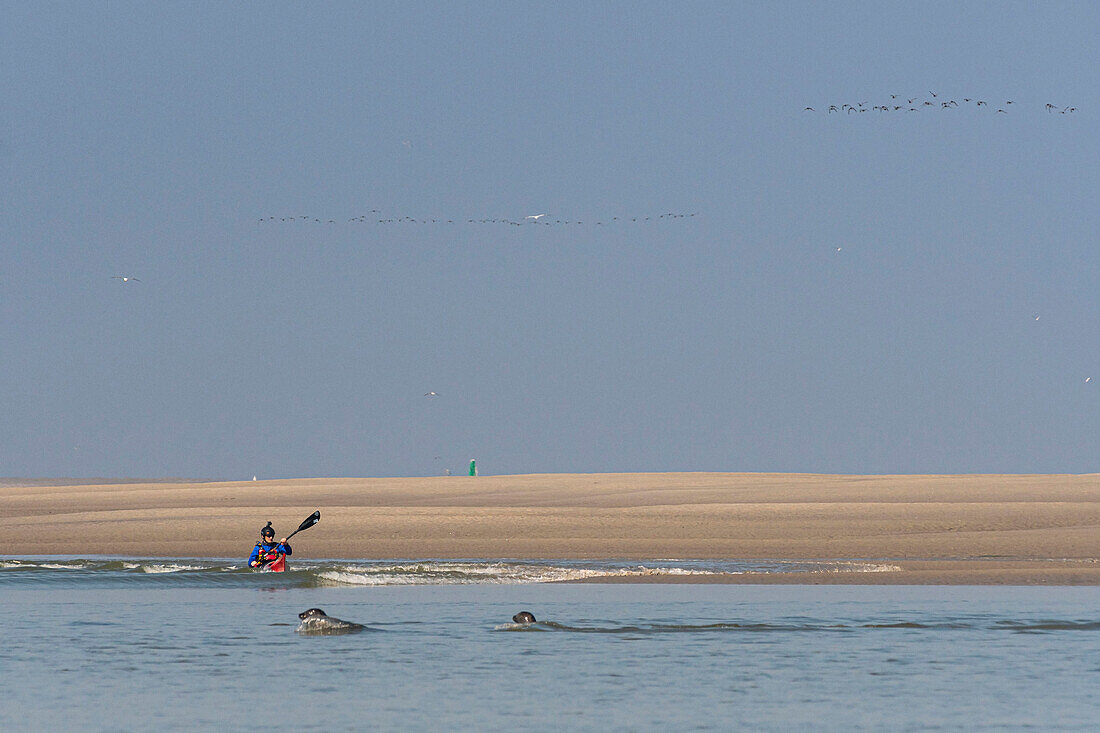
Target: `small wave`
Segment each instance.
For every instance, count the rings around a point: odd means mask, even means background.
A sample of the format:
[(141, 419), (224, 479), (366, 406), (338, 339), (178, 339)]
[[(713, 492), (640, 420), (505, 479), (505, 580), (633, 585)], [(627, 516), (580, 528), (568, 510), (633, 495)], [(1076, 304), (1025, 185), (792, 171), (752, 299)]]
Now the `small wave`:
[(812, 632), (849, 633), (865, 630), (889, 631), (920, 630), (942, 631), (961, 630), (1008, 631), (1027, 633), (1050, 631), (1100, 631), (1100, 621), (1076, 621), (1054, 620), (1037, 622), (1011, 621), (944, 620), (931, 622), (891, 621), (860, 623), (840, 623), (825, 621), (797, 621), (772, 623), (742, 622), (720, 622), (697, 624), (657, 623), (616, 624), (584, 626), (544, 620), (530, 624), (503, 623), (494, 627), (494, 631), (525, 632), (557, 632), (642, 635), (676, 633), (723, 633)]
[(194, 571), (212, 569), (203, 566), (195, 565), (159, 564), (151, 564), (149, 565), (140, 565), (140, 570), (145, 573), (155, 574), (158, 573), (171, 573), (185, 571)]
[(849, 563), (837, 563), (834, 567), (825, 569), (825, 572), (838, 573), (843, 573), (847, 572), (856, 573), (871, 573), (898, 572), (902, 571), (902, 567), (892, 564), (847, 562)]
[(0, 561), (0, 582), (60, 582), (133, 583), (140, 577), (161, 576), (192, 585), (256, 584), (264, 576), (265, 581), (300, 587), (333, 585), (348, 586), (549, 583), (607, 579), (671, 577), (711, 577), (729, 575), (801, 574), (811, 572), (850, 573), (873, 573), (899, 571), (900, 567), (888, 563), (856, 561), (665, 560), (646, 562), (602, 561), (427, 560), (419, 561), (294, 561), (286, 573), (262, 574), (247, 568), (242, 560), (144, 559), (137, 558), (95, 559), (43, 558), (37, 559), (7, 558)]
[(489, 563), (483, 564), (437, 562), (409, 564), (348, 566), (317, 571), (317, 578), (323, 584), (350, 585), (401, 585), (493, 583), (497, 584), (565, 582), (606, 578), (677, 576), (708, 576), (819, 572), (842, 573), (876, 573), (901, 571), (900, 566), (877, 563), (804, 563), (763, 567), (738, 568), (730, 567), (700, 568), (669, 566), (650, 567), (645, 565), (601, 567), (583, 566)]
[(506, 563), (422, 562), (424, 563), (351, 565), (333, 569), (320, 570), (315, 574), (321, 582), (342, 585), (413, 585), (436, 584), (504, 584), (562, 582), (607, 577), (654, 576), (663, 575), (718, 575), (720, 571), (673, 567), (647, 567), (643, 565), (628, 567), (580, 567), (563, 565)]
[(61, 561), (7, 560), (0, 562), (0, 578), (6, 577), (12, 572), (24, 579), (36, 577), (47, 582), (62, 577), (84, 578), (91, 577), (105, 579), (114, 577), (125, 578), (129, 576), (156, 575), (169, 573), (235, 570), (238, 566), (215, 561), (200, 561), (188, 562), (153, 560), (76, 559)]
[(1067, 620), (1040, 620), (1042, 621), (1030, 622), (1002, 621), (997, 623), (997, 627), (1020, 632), (1067, 631), (1093, 631), (1100, 630), (1100, 621), (1086, 620), (1071, 621)]
[(540, 621), (532, 624), (507, 623), (496, 626), (494, 630), (507, 631), (544, 631), (607, 634), (654, 634), (677, 633), (752, 632), (835, 631), (846, 627), (834, 624), (819, 624), (793, 623), (787, 624), (722, 622), (702, 624), (670, 624), (666, 623), (592, 626), (579, 626), (550, 621)]

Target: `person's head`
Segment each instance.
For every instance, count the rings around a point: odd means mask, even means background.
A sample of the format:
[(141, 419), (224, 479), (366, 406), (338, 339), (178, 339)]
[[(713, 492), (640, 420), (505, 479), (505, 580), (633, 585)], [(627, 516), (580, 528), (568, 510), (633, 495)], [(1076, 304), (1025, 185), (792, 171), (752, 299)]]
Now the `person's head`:
[(261, 529), (261, 540), (265, 542), (274, 542), (274, 531), (272, 527), (272, 523), (268, 521), (265, 527)]

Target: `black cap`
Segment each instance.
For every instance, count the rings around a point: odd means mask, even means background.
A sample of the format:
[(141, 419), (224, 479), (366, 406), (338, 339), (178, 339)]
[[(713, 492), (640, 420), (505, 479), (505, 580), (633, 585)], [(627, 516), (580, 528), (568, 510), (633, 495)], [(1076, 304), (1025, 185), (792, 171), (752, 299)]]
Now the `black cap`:
[(272, 527), (272, 523), (268, 520), (266, 527), (262, 528), (260, 532), (261, 536), (267, 536), (274, 537), (274, 531)]

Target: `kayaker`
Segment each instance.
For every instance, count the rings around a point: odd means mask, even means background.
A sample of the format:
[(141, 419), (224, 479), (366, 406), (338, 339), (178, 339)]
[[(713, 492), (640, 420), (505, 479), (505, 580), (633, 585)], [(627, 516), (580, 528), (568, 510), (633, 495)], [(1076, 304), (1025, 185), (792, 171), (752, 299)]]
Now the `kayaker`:
[(288, 545), (285, 537), (276, 544), (274, 540), (274, 532), (270, 520), (265, 527), (260, 530), (261, 539), (256, 544), (249, 559), (249, 567), (261, 567), (276, 560), (279, 554), (288, 556), (292, 554), (292, 548)]

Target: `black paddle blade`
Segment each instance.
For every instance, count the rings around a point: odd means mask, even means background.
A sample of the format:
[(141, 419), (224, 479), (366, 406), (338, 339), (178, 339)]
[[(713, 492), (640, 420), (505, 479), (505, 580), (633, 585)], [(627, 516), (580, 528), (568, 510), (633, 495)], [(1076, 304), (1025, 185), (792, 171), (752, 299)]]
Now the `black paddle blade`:
[(320, 518), (320, 511), (315, 511), (312, 515), (302, 522), (296, 531), (297, 532), (307, 529), (319, 522)]

